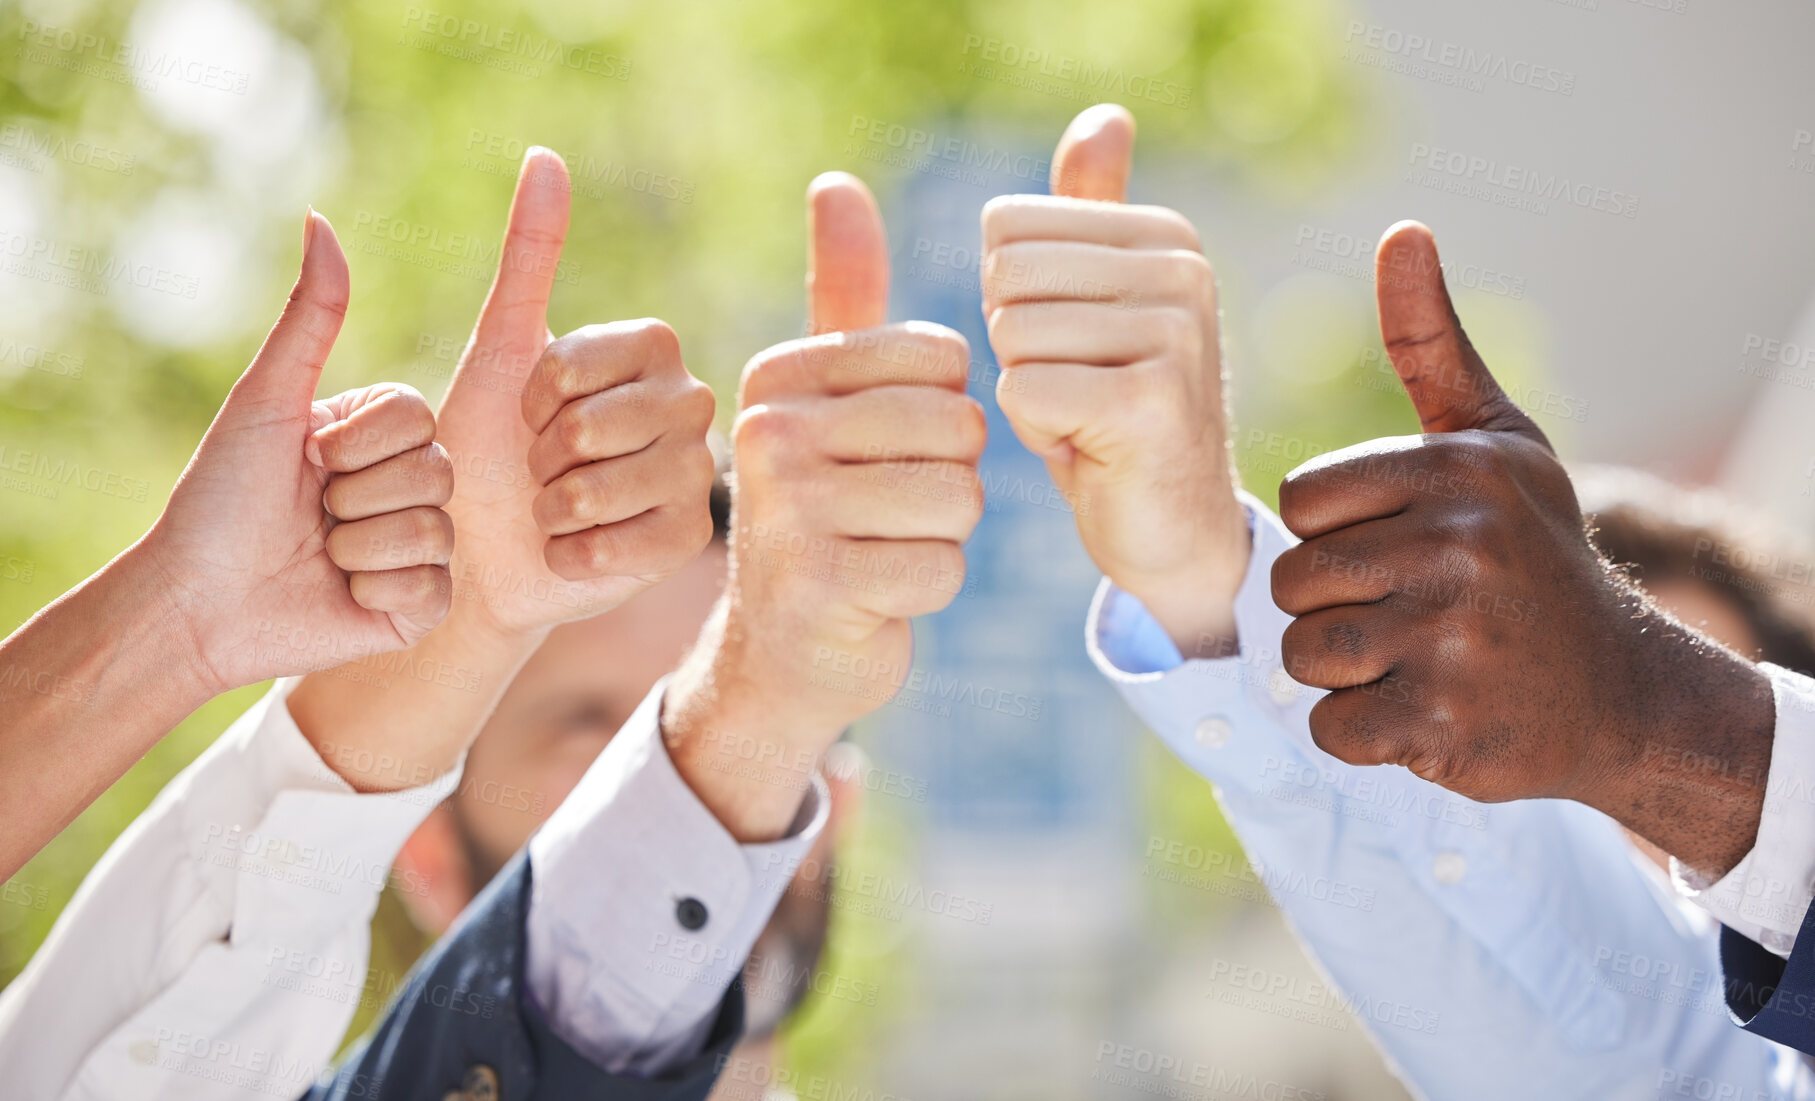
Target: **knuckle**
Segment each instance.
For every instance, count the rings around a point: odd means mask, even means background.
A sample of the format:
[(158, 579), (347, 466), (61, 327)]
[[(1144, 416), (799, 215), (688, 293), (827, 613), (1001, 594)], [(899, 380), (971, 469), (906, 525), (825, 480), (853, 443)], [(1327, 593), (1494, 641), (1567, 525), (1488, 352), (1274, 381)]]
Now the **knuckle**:
[(438, 509), (420, 508), (410, 512), (410, 538), (416, 546), (426, 549), (434, 549), (451, 540), (451, 522), (445, 513)]
[(576, 354), (576, 336), (568, 335), (551, 342), (543, 351), (534, 371), (534, 382), (529, 391), (535, 393), (537, 397), (559, 403), (576, 393), (579, 371)]
[(1308, 470), (1301, 467), (1287, 473), (1281, 481), (1278, 492), (1279, 516), (1286, 526), (1295, 531), (1300, 531), (1310, 524), (1322, 496), (1319, 485), (1325, 480), (1316, 469)]
[(1293, 671), (1295, 667), (1306, 655), (1308, 643), (1306, 621), (1302, 618), (1296, 618), (1283, 630), (1281, 638), (1281, 655), (1285, 662), (1288, 671)]
[(286, 316), (294, 315), (303, 316), (313, 311), (334, 319), (344, 319), (350, 305), (350, 290), (340, 283), (327, 288), (318, 285), (306, 286), (299, 280), (288, 297), (285, 312)]
[(985, 240), (991, 239), (992, 230), (1000, 229), (1015, 201), (1015, 197), (1006, 195), (993, 197), (983, 205), (980, 220)]
[(1024, 289), (1028, 274), (1029, 263), (1026, 246), (1020, 243), (986, 246), (979, 272), (980, 287), (987, 302), (1000, 305)]
[(450, 501), (455, 485), (455, 472), (451, 457), (445, 448), (439, 443), (431, 443), (424, 449), (421, 459), (425, 479), (428, 484), (431, 497), (438, 507)]
[(927, 547), (917, 555), (916, 567), (900, 580), (899, 585), (906, 587), (898, 595), (916, 614), (931, 614), (948, 606), (962, 589), (966, 568), (966, 562), (961, 548), (954, 542), (940, 541)]
[(1287, 654), (1282, 634), (1282, 657), (1287, 674), (1299, 684), (1315, 688), (1327, 687), (1332, 671), (1326, 661), (1318, 654), (1313, 640), (1308, 633), (1309, 628), (1302, 628), (1295, 637), (1291, 652)]
[(980, 457), (987, 445), (988, 424), (986, 412), (981, 403), (966, 393), (960, 396), (960, 411), (954, 419), (959, 428), (961, 446), (965, 455), (973, 461)]
[(916, 325), (910, 330), (913, 339), (923, 348), (924, 360), (936, 377), (934, 381), (946, 383), (956, 380), (962, 381), (966, 377), (970, 353), (969, 343), (962, 335), (947, 327), (936, 325)]
[(390, 400), (397, 403), (399, 408), (425, 412), (429, 411), (429, 405), (423, 394), (411, 384), (400, 382), (385, 383)]
[(450, 568), (445, 565), (432, 565), (423, 569), (421, 576), (422, 594), (420, 598), (425, 610), (434, 614), (438, 619), (444, 616), (451, 605), (453, 588)]
[(394, 399), (397, 403), (393, 421), (395, 427), (388, 432), (381, 432), (378, 442), (384, 450), (396, 454), (422, 446), (433, 440), (436, 429), (436, 421), (433, 413), (420, 395), (415, 395), (413, 399)]
[(1027, 309), (1025, 304), (1011, 303), (997, 306), (990, 310), (986, 319), (986, 326), (992, 346), (1002, 359), (1012, 361), (1017, 358), (1015, 354), (1019, 345), (1025, 342)]
[(341, 477), (354, 471), (339, 470), (347, 464), (349, 447), (346, 440), (347, 432), (347, 421), (330, 427), (317, 438), (323, 464), (329, 469), (336, 471), (334, 477)]
[(593, 450), (598, 444), (597, 418), (578, 406), (570, 406), (557, 416), (553, 429), (555, 443), (560, 454), (567, 457), (591, 458)]
[(431, 564), (400, 571), (398, 579), (404, 599), (412, 603), (424, 603), (433, 597), (437, 591), (438, 574), (445, 568)]
[(548, 554), (552, 560), (558, 551), (574, 573), (589, 577), (597, 577), (610, 572), (617, 558), (617, 534), (608, 528), (594, 528), (583, 532), (551, 540), (548, 546)]
[(681, 347), (678, 335), (669, 324), (659, 318), (642, 318), (625, 324), (637, 341), (637, 350), (649, 365), (657, 367), (682, 367)]
[(603, 529), (593, 529), (576, 540), (578, 565), (589, 575), (596, 576), (609, 573), (616, 558), (617, 540), (615, 534)]
[(703, 434), (717, 416), (717, 402), (715, 394), (711, 387), (702, 381), (689, 375), (682, 402), (687, 414), (687, 424), (694, 426)]
[(731, 435), (734, 450), (740, 466), (747, 463), (759, 470), (772, 470), (798, 438), (800, 428), (798, 416), (786, 407), (764, 404), (745, 409), (734, 422)]
[(1447, 589), (1453, 589), (1459, 595), (1465, 590), (1482, 582), (1489, 572), (1488, 565), (1483, 556), (1485, 548), (1475, 533), (1447, 531), (1438, 534), (1435, 551), (1431, 558), (1431, 570)]
[(796, 343), (774, 346), (756, 354), (747, 361), (740, 375), (739, 389), (740, 403), (747, 405), (760, 404), (767, 395), (784, 384), (790, 361), (796, 359), (800, 350)]
[(1486, 551), (1499, 536), (1494, 518), (1487, 510), (1469, 509), (1442, 509), (1423, 520), (1422, 526), (1426, 540), (1440, 550), (1459, 559), (1471, 558)]
[(1208, 259), (1200, 252), (1193, 249), (1172, 249), (1165, 254), (1170, 277), (1175, 284), (1188, 290), (1195, 300), (1214, 287), (1214, 272)]
[(603, 494), (598, 484), (601, 479), (595, 475), (584, 477), (569, 475), (554, 488), (555, 511), (559, 519), (578, 522), (586, 520), (598, 514)]
[(1362, 765), (1372, 763), (1372, 758), (1360, 740), (1356, 738), (1348, 720), (1327, 705), (1329, 697), (1314, 706), (1310, 716), (1310, 725), (1313, 742), (1324, 752), (1347, 764)]
[(1008, 357), (1002, 356), (1004, 363), (997, 379), (994, 392), (997, 404), (1006, 419), (1013, 424), (1023, 422), (1031, 410), (1033, 383), (1029, 380), (1034, 377), (1025, 369), (1016, 368), (1006, 361)]
[(1201, 252), (1201, 239), (1196, 227), (1187, 217), (1175, 210), (1161, 207), (1153, 209), (1153, 213), (1168, 234), (1181, 243), (1179, 247)]

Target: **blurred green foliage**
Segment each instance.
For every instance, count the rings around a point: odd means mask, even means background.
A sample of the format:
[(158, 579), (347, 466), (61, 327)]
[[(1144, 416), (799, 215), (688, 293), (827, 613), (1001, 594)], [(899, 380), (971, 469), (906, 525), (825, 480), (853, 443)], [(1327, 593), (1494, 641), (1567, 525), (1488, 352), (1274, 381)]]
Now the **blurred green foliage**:
[[(1129, 103), (1142, 125), (1142, 152), (1192, 157), (1271, 192), (1300, 192), (1328, 182), (1352, 151), (1356, 106), (1329, 45), (1341, 34), (1334, 0), (1142, 0), (1137, 5), (1063, 0), (928, 0), (911, 4), (750, 0), (399, 3), (386, 0), (27, 1), (0, 10), (0, 126), (0, 233), (135, 256), (160, 241), (206, 240), (167, 264), (196, 283), (194, 298), (44, 287), (10, 268), (0, 274), (0, 333), (80, 365), (79, 378), (0, 353), (0, 447), (65, 456), (148, 483), (141, 501), (66, 488), (54, 497), (0, 493), (0, 555), (30, 564), (29, 579), (0, 580), (0, 624), (10, 629), (114, 555), (148, 526), (227, 389), (249, 359), (294, 274), (305, 202), (329, 215), (351, 257), (354, 301), (321, 392), (392, 377), (438, 395), (484, 295), (518, 160), (530, 143), (560, 150), (576, 176), (572, 228), (550, 322), (556, 331), (622, 316), (661, 315), (678, 329), (692, 369), (714, 385), (727, 409), (737, 371), (750, 353), (800, 330), (803, 190), (816, 172), (843, 167), (870, 179), (885, 204), (910, 173), (868, 123), (963, 136), (987, 150), (1045, 150), (1075, 111), (1104, 98)], [(0, 983), (18, 972), (105, 846), (257, 694), (248, 688), (194, 714), (15, 879), (43, 903), (0, 905)], [(178, 41), (244, 79), (243, 91), (210, 90), (165, 79), (147, 93), (92, 49), (59, 46), (62, 31), (136, 43)], [(1168, 833), (1233, 847), (1201, 784), (1166, 756), (1151, 763), (1149, 801)], [(837, 1063), (840, 1082), (859, 1074), (864, 1044), (835, 1006), (810, 1006), (797, 1025), (802, 1057)], [(884, 968), (860, 921), (840, 913), (833, 957), (840, 967)], [(131, 170), (18, 146), (62, 138), (100, 146), (127, 158)], [(378, 950), (414, 951), (407, 937), (382, 932), (401, 912), (387, 905)], [(1345, 438), (1360, 438), (1354, 407), (1339, 411)], [(903, 843), (885, 828), (870, 846)]]

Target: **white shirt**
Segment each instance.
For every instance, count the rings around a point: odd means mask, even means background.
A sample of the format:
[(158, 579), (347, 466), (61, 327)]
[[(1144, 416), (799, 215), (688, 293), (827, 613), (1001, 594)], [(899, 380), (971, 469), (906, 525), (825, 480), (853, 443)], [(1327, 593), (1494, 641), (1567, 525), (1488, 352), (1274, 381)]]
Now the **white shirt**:
[[(26, 970), (0, 996), (0, 1057), (9, 1095), (33, 1099), (296, 1098), (330, 1063), (367, 986), (370, 920), (399, 847), (458, 781), (458, 770), (420, 787), (384, 794), (357, 794), (323, 763), (282, 704), (296, 681), (281, 682), (166, 788), (93, 869)], [(827, 816), (823, 784), (807, 797), (798, 833), (770, 846), (737, 846), (675, 772), (660, 739), (658, 685), (531, 844), (534, 889), (527, 924), (529, 990), (563, 1038), (615, 1070), (655, 1075), (695, 1055), (709, 1030), (712, 1014)], [(652, 944), (711, 945), (685, 983), (650, 965)], [(709, 919), (696, 936), (679, 929), (674, 907), (683, 896), (704, 902)], [(599, 984), (596, 996), (578, 997), (570, 984), (580, 974)]]
[[(1772, 682), (1777, 719), (1767, 777), (1736, 777), (1741, 783), (1765, 783), (1765, 796), (1755, 846), (1732, 870), (1713, 882), (1673, 858), (1671, 864), (1675, 885), (1728, 927), (1786, 959), (1815, 896), (1815, 718), (1815, 680), (1768, 663), (1760, 663)], [(1703, 758), (1671, 763), (1685, 769), (1719, 769), (1725, 766), (1718, 760)]]
[[(1146, 608), (1105, 580), (1090, 611), (1086, 641), (1098, 667), (1185, 764), (1209, 780), (1255, 871), (1320, 967), (1320, 982), (1303, 983), (1231, 956), (1214, 994), (1254, 997), (1263, 1011), (1310, 1020), (1359, 1020), (1415, 1095), (1435, 1099), (1617, 1098), (1714, 1097), (1762, 1101), (1809, 1096), (1811, 1077), (1798, 1056), (1729, 1022), (1714, 927), (1706, 914), (1678, 900), (1655, 868), (1638, 861), (1615, 824), (1587, 806), (1553, 799), (1488, 805), (1464, 799), (1395, 766), (1349, 766), (1317, 748), (1309, 733), (1308, 711), (1323, 694), (1288, 677), (1279, 652), (1288, 617), (1271, 601), (1271, 566), (1296, 541), (1264, 506), (1245, 493), (1254, 549), (1234, 609), (1241, 652), (1228, 660), (1187, 662)], [(1215, 892), (1245, 885), (1247, 872), (1207, 858), (1197, 838), (1155, 836), (1147, 845), (1149, 875)]]

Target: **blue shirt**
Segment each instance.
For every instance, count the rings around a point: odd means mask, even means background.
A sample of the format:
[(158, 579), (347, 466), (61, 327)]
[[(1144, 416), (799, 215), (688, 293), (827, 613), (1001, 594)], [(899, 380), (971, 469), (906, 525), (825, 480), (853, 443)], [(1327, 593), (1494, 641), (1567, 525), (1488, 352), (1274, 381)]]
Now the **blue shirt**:
[(1414, 1094), (1435, 1099), (1664, 1098), (1746, 1101), (1815, 1096), (1815, 1082), (1799, 1054), (1734, 1026), (1724, 1001), (1715, 922), (1674, 896), (1662, 872), (1641, 864), (1615, 823), (1585, 805), (1549, 799), (1490, 805), (1466, 800), (1394, 766), (1350, 766), (1320, 751), (1309, 736), (1308, 711), (1322, 693), (1292, 682), (1280, 663), (1280, 639), (1290, 619), (1270, 599), (1270, 566), (1295, 540), (1263, 505), (1244, 494), (1253, 534), (1253, 553), (1235, 608), (1241, 651), (1229, 660), (1186, 660), (1140, 602), (1105, 581), (1091, 609), (1086, 636), (1092, 657), (1136, 711), (1188, 766), (1214, 784), (1222, 810), (1297, 936)]

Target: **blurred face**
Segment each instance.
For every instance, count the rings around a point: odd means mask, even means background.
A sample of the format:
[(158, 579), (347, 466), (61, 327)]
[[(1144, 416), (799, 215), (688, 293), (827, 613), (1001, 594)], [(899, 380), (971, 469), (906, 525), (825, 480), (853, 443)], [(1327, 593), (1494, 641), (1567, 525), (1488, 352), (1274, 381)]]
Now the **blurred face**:
[[(724, 586), (726, 563), (725, 545), (716, 541), (682, 571), (603, 616), (555, 628), (513, 682), (470, 750), (458, 792), (423, 824), (402, 855), (428, 886), (427, 896), (407, 895), (404, 900), (423, 929), (439, 934), (567, 796), (613, 736), (647, 696), (656, 681), (676, 667), (696, 638)], [(808, 973), (816, 966), (827, 923), (824, 883), (815, 881), (818, 890), (784, 895), (771, 922), (756, 945), (746, 975), (751, 1029), (764, 1032), (741, 1040), (735, 1055), (753, 1068), (768, 1063), (772, 1041), (765, 1035), (806, 991), (798, 983), (774, 978)], [(854, 782), (834, 781), (832, 787), (834, 824), (860, 793)], [(828, 828), (804, 864), (820, 876), (828, 866), (834, 828)], [(713, 1098), (743, 1101), (735, 1082), (727, 1078)], [(771, 958), (779, 963), (764, 973), (760, 965)]]
[(472, 891), (491, 879), (575, 786), (588, 767), (661, 677), (674, 669), (697, 636), (723, 586), (726, 561), (724, 544), (715, 542), (683, 570), (604, 615), (556, 627), (514, 681), (469, 752), (464, 776), (451, 807), (473, 867)]

